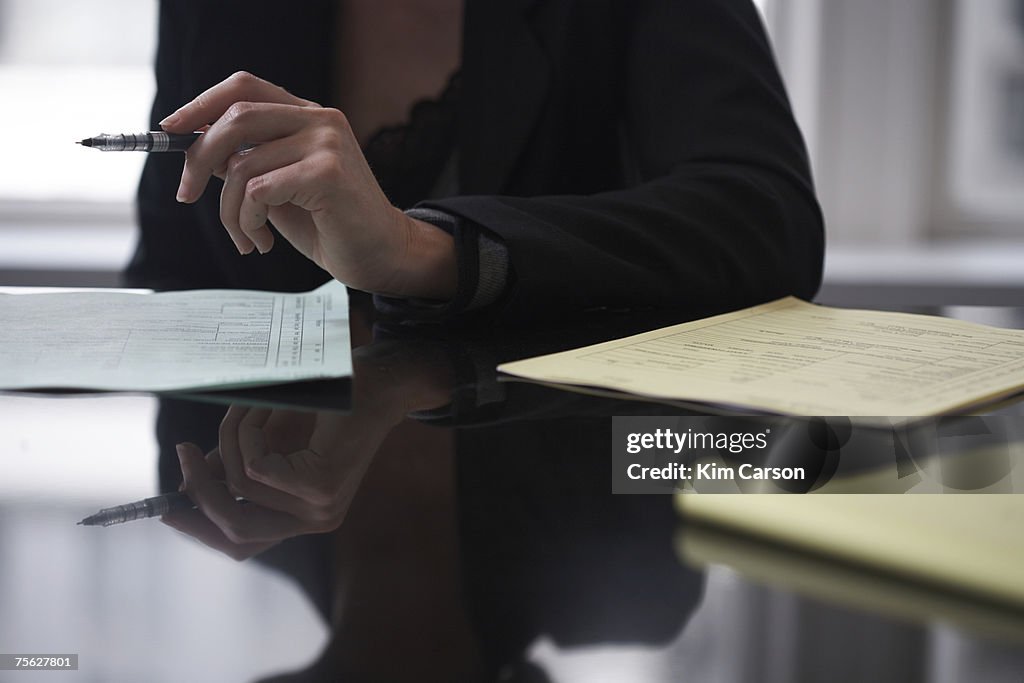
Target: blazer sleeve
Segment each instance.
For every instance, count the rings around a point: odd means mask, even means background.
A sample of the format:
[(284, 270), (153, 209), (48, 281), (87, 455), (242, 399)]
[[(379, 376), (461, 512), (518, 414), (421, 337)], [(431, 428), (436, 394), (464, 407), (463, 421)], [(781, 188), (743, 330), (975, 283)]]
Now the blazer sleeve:
[(498, 236), (509, 249), (510, 285), (499, 307), (504, 314), (519, 317), (603, 308), (666, 308), (731, 310), (789, 295), (811, 300), (820, 285), (824, 242), (822, 217), (814, 192), (805, 146), (792, 114), (759, 14), (749, 0), (636, 0), (625, 13), (619, 119), (623, 146), (636, 171), (637, 183), (601, 193), (526, 197), (475, 195), (425, 202), (426, 206), (450, 212)]

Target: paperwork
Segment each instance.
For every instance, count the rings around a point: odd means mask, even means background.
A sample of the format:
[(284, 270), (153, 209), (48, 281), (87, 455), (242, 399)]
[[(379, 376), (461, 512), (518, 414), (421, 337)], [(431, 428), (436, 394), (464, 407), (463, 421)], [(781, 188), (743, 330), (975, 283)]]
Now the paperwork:
[(594, 387), (645, 396), (750, 408), (772, 412), (807, 415), (882, 416), (928, 416), (993, 400), (1024, 388), (1024, 331), (1007, 330), (931, 316), (833, 308), (813, 305), (791, 297), (747, 309), (579, 349), (501, 365), (498, 370), (534, 381)]
[(677, 551), (685, 562), (694, 566), (727, 565), (751, 580), (853, 607), (926, 622), (944, 621), (1004, 637), (1024, 640), (1024, 582), (1019, 581), (1019, 568), (1024, 559), (1018, 539), (1024, 516), (1024, 497), (1017, 495), (724, 496), (683, 494), (676, 501), (687, 522), (676, 536)]
[(351, 376), (352, 367), (348, 323), (348, 296), (344, 286), (334, 281), (311, 292), (295, 294), (240, 290), (201, 290), (152, 294), (110, 290), (33, 294), (0, 294), (0, 389), (50, 388), (157, 391), (234, 388), (254, 385)]
[(675, 502), (685, 520), (706, 524), (786, 548), (846, 562), (858, 568), (868, 568), (936, 586), (951, 589), (1024, 608), (1024, 584), (1020, 573), (1024, 560), (1024, 545), (1019, 542), (1024, 516), (1024, 495), (926, 495), (738, 495), (678, 494)]

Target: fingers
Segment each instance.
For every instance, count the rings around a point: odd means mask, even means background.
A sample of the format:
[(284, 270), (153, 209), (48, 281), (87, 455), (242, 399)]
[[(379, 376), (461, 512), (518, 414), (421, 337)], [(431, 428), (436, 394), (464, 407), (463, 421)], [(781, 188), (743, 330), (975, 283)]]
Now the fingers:
[(274, 488), (310, 502), (315, 505), (328, 505), (332, 501), (334, 492), (322, 476), (318, 476), (323, 457), (309, 448), (286, 454), (270, 453), (253, 463), (249, 470), (253, 478), (258, 481), (272, 483)]
[(207, 468), (209, 469), (211, 477), (218, 481), (225, 481), (225, 472), (218, 448), (215, 448), (207, 454), (205, 459)]
[[(350, 421), (334, 411), (321, 411), (316, 413), (303, 413), (292, 416), (287, 426), (281, 426), (275, 419), (277, 412), (266, 422), (266, 428), (280, 432), (289, 431), (301, 438), (302, 445), (293, 442), (285, 453), (276, 452), (251, 463), (247, 470), (251, 477), (309, 502), (313, 505), (335, 510), (336, 514), (343, 512), (342, 508), (355, 494), (372, 460), (377, 444), (376, 439), (350, 439), (354, 430)], [(347, 444), (343, 450), (338, 448), (341, 443)]]
[(180, 183), (176, 196), (179, 202), (190, 203), (196, 201), (202, 194), (212, 175), (225, 167), (229, 158), (247, 146), (256, 145), (287, 137), (299, 131), (313, 120), (313, 109), (284, 104), (237, 101), (230, 106), (188, 150)]
[(255, 201), (273, 207), (290, 203), (308, 211), (316, 211), (324, 208), (326, 196), (343, 188), (341, 184), (344, 173), (338, 166), (337, 162), (327, 154), (315, 154), (306, 157), (290, 165), (272, 170), (248, 180), (247, 194)]
[[(324, 478), (323, 468), (318, 468), (318, 463), (306, 458), (303, 446), (308, 444), (308, 428), (302, 416), (286, 411), (250, 410), (239, 421), (237, 427), (239, 449), (245, 474), (252, 480), (307, 501), (304, 489), (286, 485), (296, 479), (307, 481), (318, 481)], [(267, 440), (267, 430), (275, 431), (275, 446), (283, 446), (286, 450), (279, 448), (273, 449)]]
[(249, 253), (254, 246), (261, 253), (265, 253), (273, 247), (274, 237), (266, 222), (269, 210), (268, 206), (253, 199), (247, 192), (247, 185), (252, 178), (283, 166), (287, 166), (300, 160), (302, 152), (298, 145), (292, 144), (291, 138), (285, 138), (242, 152), (235, 153), (227, 161), (220, 204), (220, 218), (240, 253)]
[(275, 545), (277, 541), (265, 541), (240, 543), (231, 540), (222, 530), (200, 511), (188, 510), (169, 513), (161, 519), (163, 523), (238, 561), (248, 559)]
[[(242, 429), (242, 420), (252, 414), (251, 420), (258, 424), (269, 416), (271, 410), (244, 407), (232, 405), (222, 421), (219, 432), (219, 449), (225, 472), (225, 479), (232, 493), (270, 508), (301, 515), (305, 512), (303, 502), (255, 480), (248, 475), (245, 458), (261, 458), (268, 450), (262, 432), (258, 429)], [(243, 457), (243, 451), (250, 455)]]
[(207, 462), (202, 452), (195, 444), (183, 443), (176, 447), (177, 453), (183, 476), (184, 490), (198, 507), (200, 498), (208, 505), (213, 505), (220, 508), (236, 505), (236, 501), (234, 496), (229, 493), (223, 482), (214, 478), (212, 468), (208, 466)]
[[(184, 479), (184, 490), (202, 514), (218, 531), (187, 512), (164, 516), (164, 521), (170, 525), (192, 535), (201, 541), (233, 556), (258, 551), (259, 546), (303, 533), (307, 530), (301, 521), (292, 516), (253, 504), (244, 504), (237, 501), (222, 481), (213, 478), (213, 469), (209, 466), (200, 449), (193, 444), (178, 445), (177, 451)], [(244, 546), (229, 548), (227, 544)]]
[[(220, 452), (224, 464), (226, 480), (233, 493), (271, 509), (286, 513), (318, 527), (335, 523), (337, 515), (332, 500), (326, 495), (314, 500), (298, 495), (279, 486), (276, 478), (265, 476), (265, 461), (282, 462), (291, 467), (293, 456), (270, 452), (263, 426), (272, 414), (270, 410), (232, 406), (222, 422), (220, 430)], [(323, 472), (310, 468), (302, 468), (301, 478), (323, 483), (325, 479)]]
[(310, 447), (310, 440), (320, 431), (317, 414), (301, 411), (250, 409), (234, 407), (224, 419), (221, 435), (221, 450), (227, 472), (236, 472), (243, 487), (242, 495), (250, 499), (249, 490), (263, 504), (292, 515), (318, 530), (332, 530), (342, 522), (369, 463), (358, 460), (353, 466), (337, 462), (338, 454), (329, 450), (319, 454)]
[(295, 96), (280, 87), (246, 72), (237, 72), (227, 79), (210, 88), (160, 122), (161, 127), (168, 132), (183, 133), (199, 129), (205, 124), (212, 123), (221, 117), (232, 104), (239, 102), (264, 102), (306, 107), (315, 107), (319, 105)]
[[(326, 194), (335, 190), (338, 186), (329, 186), (325, 178), (314, 184), (313, 175), (318, 172), (318, 160), (308, 158), (258, 174), (255, 163), (234, 176), (232, 170), (225, 171), (225, 185), (221, 195), (221, 219), (240, 254), (250, 254), (255, 248), (264, 254), (273, 247), (275, 236), (266, 220), (272, 216), (276, 229), (301, 253), (321, 267), (327, 267), (312, 213), (321, 205)], [(285, 143), (282, 147), (298, 148)]]

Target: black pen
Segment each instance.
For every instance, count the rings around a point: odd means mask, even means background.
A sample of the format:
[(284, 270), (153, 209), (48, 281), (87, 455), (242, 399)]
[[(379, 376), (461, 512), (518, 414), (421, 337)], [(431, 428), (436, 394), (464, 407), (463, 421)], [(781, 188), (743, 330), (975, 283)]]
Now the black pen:
[(152, 131), (138, 134), (121, 134), (115, 135), (103, 134), (79, 141), (77, 144), (103, 151), (136, 151), (153, 153), (166, 152), (184, 152), (201, 136), (203, 132), (196, 132), (184, 134), (175, 134), (162, 131)]
[(172, 511), (186, 509), (194, 509), (195, 505), (186, 494), (179, 492), (173, 492), (135, 502), (104, 509), (78, 522), (79, 525), (94, 526), (109, 526), (136, 520), (160, 516)]

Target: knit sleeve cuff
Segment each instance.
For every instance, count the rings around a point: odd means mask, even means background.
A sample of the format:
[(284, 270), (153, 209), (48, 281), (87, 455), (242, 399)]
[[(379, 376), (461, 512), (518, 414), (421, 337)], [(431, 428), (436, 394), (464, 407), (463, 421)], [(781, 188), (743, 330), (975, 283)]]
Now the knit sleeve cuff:
[(507, 248), (500, 240), (472, 222), (441, 210), (422, 208), (414, 208), (405, 211), (410, 217), (430, 223), (452, 235), (455, 243), (457, 266), (457, 284), (455, 296), (449, 302), (440, 302), (411, 298), (398, 298), (375, 295), (374, 302), (378, 311), (387, 316), (409, 320), (424, 321), (441, 320), (484, 308), (500, 299), (508, 286), (509, 274), (509, 262)]

